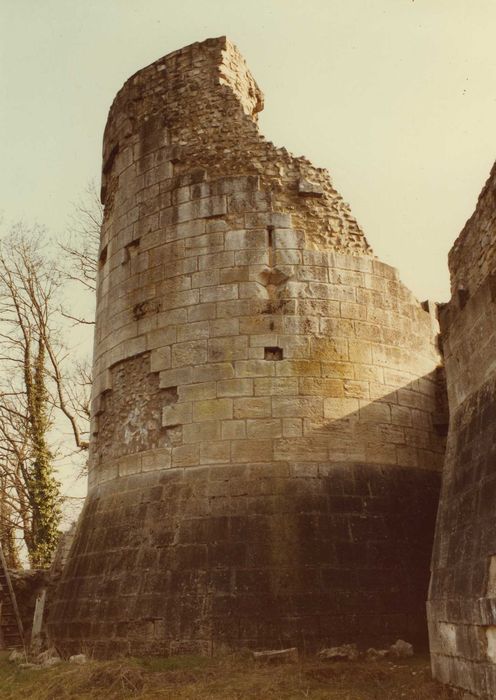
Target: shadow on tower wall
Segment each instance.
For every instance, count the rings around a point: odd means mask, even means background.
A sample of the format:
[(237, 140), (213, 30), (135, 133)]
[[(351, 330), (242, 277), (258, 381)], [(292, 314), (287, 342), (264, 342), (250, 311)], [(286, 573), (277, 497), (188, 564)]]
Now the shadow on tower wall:
[(356, 641), (361, 647), (389, 644), (400, 636), (418, 646), (426, 646), (425, 605), (446, 427), (444, 385), (440, 372), (433, 372), (338, 418), (319, 423), (306, 418), (303, 437), (293, 443), (293, 459), (282, 459), (277, 449), (291, 450), (289, 441), (274, 444), (274, 453), (259, 461), (135, 473), (100, 484), (89, 493), (51, 612), (50, 633), (60, 651), (73, 653), (84, 648), (99, 656), (130, 654), (212, 653), (221, 647), (273, 648), (294, 645), (311, 652), (323, 646)]

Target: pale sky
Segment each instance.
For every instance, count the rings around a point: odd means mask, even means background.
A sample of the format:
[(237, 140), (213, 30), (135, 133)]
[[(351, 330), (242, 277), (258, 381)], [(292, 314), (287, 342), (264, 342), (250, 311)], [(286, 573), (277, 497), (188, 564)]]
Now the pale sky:
[(0, 0), (0, 208), (6, 220), (39, 221), (55, 234), (63, 233), (71, 206), (91, 178), (99, 180), (102, 135), (109, 107), (117, 90), (132, 73), (173, 50), (208, 37), (226, 34), (239, 46), (267, 100), (260, 118), (261, 130), (271, 141), (330, 170), (333, 181), (357, 217), (378, 257), (399, 268), (403, 281), (422, 299), (446, 300), (448, 295), (447, 252), (472, 211), (496, 154), (496, 64), (495, 60), (496, 0), (75, 0)]

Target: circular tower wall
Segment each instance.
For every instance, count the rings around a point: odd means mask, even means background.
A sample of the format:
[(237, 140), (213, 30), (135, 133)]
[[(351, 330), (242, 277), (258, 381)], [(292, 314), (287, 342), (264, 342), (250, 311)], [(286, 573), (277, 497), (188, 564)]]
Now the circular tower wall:
[(434, 423), (440, 395), (434, 322), (397, 278), (397, 271), (375, 259), (356, 221), (324, 172), (265, 141), (256, 128), (256, 116), (264, 99), (235, 47), (224, 38), (195, 44), (165, 57), (129, 79), (114, 101), (105, 132), (102, 196), (106, 209), (101, 244), (95, 341), (89, 492), (53, 609), (50, 627), (59, 647), (68, 651), (91, 647), (96, 654), (210, 652), (220, 645), (262, 647), (296, 644), (305, 649), (360, 639), (367, 645), (394, 641), (398, 636), (417, 642), (424, 639), (424, 604), (443, 444)]

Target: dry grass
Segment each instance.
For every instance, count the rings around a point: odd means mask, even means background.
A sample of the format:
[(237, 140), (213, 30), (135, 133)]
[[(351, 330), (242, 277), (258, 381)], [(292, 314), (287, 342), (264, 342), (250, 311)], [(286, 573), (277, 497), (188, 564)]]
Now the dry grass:
[(431, 680), (428, 657), (419, 657), (394, 663), (386, 661), (370, 662), (337, 663), (321, 662), (313, 658), (303, 659), (299, 664), (266, 666), (252, 660), (250, 655), (241, 654), (210, 659), (187, 656), (167, 658), (130, 659), (108, 662), (92, 661), (82, 667), (64, 663), (50, 669), (35, 670), (21, 669), (8, 662), (6, 654), (0, 654), (0, 700), (69, 700), (217, 700), (402, 700), (447, 700), (452, 697), (448, 690)]

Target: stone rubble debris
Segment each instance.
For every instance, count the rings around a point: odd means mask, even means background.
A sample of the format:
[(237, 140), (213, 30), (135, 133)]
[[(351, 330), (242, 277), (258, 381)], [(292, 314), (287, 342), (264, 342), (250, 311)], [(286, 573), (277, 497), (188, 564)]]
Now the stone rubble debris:
[(272, 650), (253, 652), (253, 658), (256, 660), (271, 663), (294, 663), (298, 661), (298, 651), (296, 647), (278, 650)]
[(9, 656), (9, 661), (16, 664), (23, 669), (33, 669), (48, 668), (62, 663), (62, 659), (58, 654), (55, 649), (50, 648), (30, 658), (28, 656), (24, 651), (13, 650)]
[(323, 649), (318, 653), (318, 657), (322, 660), (330, 661), (343, 660), (355, 661), (359, 658), (360, 654), (357, 648), (356, 644), (347, 644), (339, 646)]
[(398, 640), (387, 649), (368, 648), (366, 652), (360, 652), (355, 644), (346, 644), (321, 650), (317, 655), (321, 660), (328, 661), (355, 661), (359, 659), (364, 659), (368, 661), (375, 661), (387, 658), (407, 658), (413, 656), (414, 652), (412, 645), (404, 640)]
[(85, 654), (76, 654), (78, 655), (73, 655), (69, 657), (69, 663), (80, 665), (86, 664), (87, 662), (87, 658)]
[(35, 658), (36, 664), (40, 665), (45, 668), (51, 667), (56, 665), (62, 662), (62, 660), (54, 648), (50, 648), (38, 654)]
[(26, 662), (26, 655), (24, 651), (19, 651), (15, 649), (11, 652), (11, 653), (8, 658), (9, 662), (16, 663), (18, 664)]
[(390, 646), (389, 651), (389, 655), (394, 658), (407, 658), (413, 656), (414, 652), (413, 647), (410, 643), (400, 639)]
[(367, 660), (374, 661), (387, 657), (389, 653), (389, 649), (381, 649), (369, 648), (366, 652), (365, 656)]

